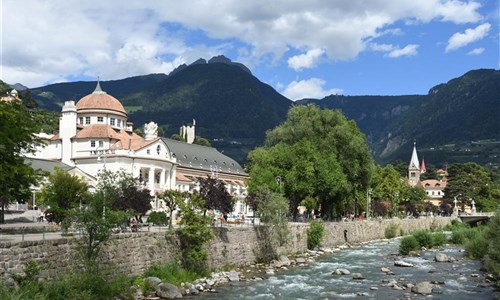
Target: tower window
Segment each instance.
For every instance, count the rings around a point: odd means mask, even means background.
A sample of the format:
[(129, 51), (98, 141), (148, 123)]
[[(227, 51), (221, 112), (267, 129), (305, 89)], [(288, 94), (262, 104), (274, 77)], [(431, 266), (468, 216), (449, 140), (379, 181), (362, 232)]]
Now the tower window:
[(90, 124), (90, 117), (85, 117), (85, 124), (88, 124), (86, 125)]
[(117, 126), (120, 127), (123, 125), (121, 124), (122, 122), (119, 118), (117, 121)]
[(103, 122), (103, 117), (102, 116), (98, 116), (97, 119), (98, 122), (101, 123)]
[(99, 141), (99, 147), (103, 147), (104, 146), (103, 143), (104, 145), (103, 141)]
[(80, 117), (79, 120), (80, 120), (80, 124), (82, 124), (83, 126), (84, 122), (84, 118), (82, 117)]
[(95, 140), (91, 140), (90, 143), (92, 148), (95, 148), (96, 146), (96, 141)]
[(115, 126), (115, 121), (116, 119), (115, 118), (111, 118), (110, 121), (110, 125)]

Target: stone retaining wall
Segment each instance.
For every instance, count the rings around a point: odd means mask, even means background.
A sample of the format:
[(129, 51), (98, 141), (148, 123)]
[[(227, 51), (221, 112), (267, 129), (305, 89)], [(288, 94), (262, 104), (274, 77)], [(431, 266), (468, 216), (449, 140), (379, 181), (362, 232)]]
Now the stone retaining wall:
[[(219, 268), (229, 264), (239, 266), (251, 264), (258, 260), (271, 251), (279, 255), (285, 255), (303, 252), (307, 249), (307, 233), (308, 225), (303, 223), (290, 223), (289, 227), (290, 231), (287, 244), (276, 249), (270, 249), (265, 242), (265, 230), (261, 227), (225, 227), (215, 228), (215, 237), (209, 245), (209, 265), (213, 268)], [(111, 243), (104, 251), (102, 264), (106, 266), (113, 266), (128, 274), (135, 275), (140, 274), (154, 262), (167, 261), (178, 258), (179, 250), (178, 242), (175, 237), (168, 238), (162, 233), (129, 233), (114, 235)], [(75, 242), (73, 238), (65, 239), (37, 241), (27, 241), (15, 243), (9, 242), (0, 242), (0, 278), (5, 277), (12, 273), (20, 273), (28, 261), (32, 259), (42, 263), (45, 269), (40, 277), (51, 278), (63, 273), (74, 263)], [(385, 229), (392, 224), (397, 224), (406, 234), (421, 229), (429, 229), (433, 227), (441, 227), (451, 223), (451, 218), (430, 218), (370, 221), (324, 223), (326, 231), (322, 246), (329, 247), (337, 246), (345, 243), (344, 230), (349, 243), (355, 243), (384, 238)]]

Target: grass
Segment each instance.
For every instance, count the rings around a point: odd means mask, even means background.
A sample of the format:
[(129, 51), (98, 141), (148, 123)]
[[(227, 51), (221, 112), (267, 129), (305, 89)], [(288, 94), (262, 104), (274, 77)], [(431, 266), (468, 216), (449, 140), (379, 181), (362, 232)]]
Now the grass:
[(181, 283), (192, 282), (199, 278), (203, 277), (203, 274), (199, 274), (195, 272), (189, 271), (183, 268), (174, 262), (167, 262), (169, 263), (155, 264), (153, 265), (146, 270), (143, 277), (158, 277), (163, 281), (180, 287)]

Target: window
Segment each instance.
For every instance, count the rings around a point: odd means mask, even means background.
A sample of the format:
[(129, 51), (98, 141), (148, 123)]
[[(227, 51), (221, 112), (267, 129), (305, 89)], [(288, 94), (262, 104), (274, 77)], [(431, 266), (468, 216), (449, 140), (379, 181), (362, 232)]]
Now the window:
[(149, 156), (150, 152), (150, 149), (147, 149), (147, 153)]
[(103, 122), (103, 117), (102, 116), (98, 116), (97, 119), (98, 122), (101, 123)]
[(110, 121), (110, 125), (115, 126), (115, 121), (116, 119), (115, 118), (111, 118)]
[(161, 151), (161, 147), (159, 144), (156, 149), (158, 155), (159, 155)]
[(119, 118), (117, 121), (117, 126), (120, 127), (122, 126), (122, 122)]
[(90, 117), (85, 117), (85, 124), (90, 124)]
[(84, 122), (84, 118), (82, 117), (80, 117), (79, 120), (80, 120), (80, 124), (82, 124), (83, 126)]
[(92, 148), (96, 147), (96, 141), (94, 140), (92, 140), (90, 141), (91, 145)]
[(104, 145), (103, 146), (103, 141), (99, 141), (99, 147), (103, 147)]

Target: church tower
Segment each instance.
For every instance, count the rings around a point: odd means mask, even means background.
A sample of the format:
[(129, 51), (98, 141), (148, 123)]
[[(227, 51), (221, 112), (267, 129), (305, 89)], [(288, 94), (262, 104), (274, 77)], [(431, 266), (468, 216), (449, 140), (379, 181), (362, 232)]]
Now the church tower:
[(420, 172), (420, 167), (416, 149), (416, 143), (414, 142), (413, 152), (412, 155), (410, 163), (408, 169), (409, 174), (408, 175), (408, 181), (411, 187), (412, 186), (416, 186), (419, 181), (421, 170)]

